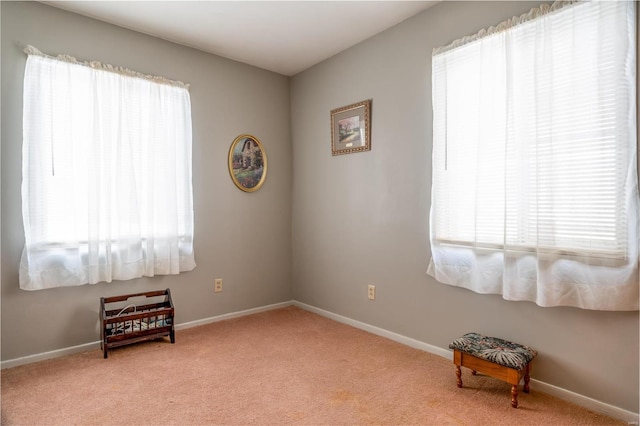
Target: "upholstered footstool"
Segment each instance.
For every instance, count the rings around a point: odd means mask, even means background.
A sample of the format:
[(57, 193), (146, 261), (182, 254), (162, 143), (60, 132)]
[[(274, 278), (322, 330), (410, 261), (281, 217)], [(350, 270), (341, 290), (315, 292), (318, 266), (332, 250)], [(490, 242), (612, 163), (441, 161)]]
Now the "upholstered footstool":
[(518, 385), (524, 376), (523, 392), (529, 393), (529, 386), (531, 363), (537, 352), (529, 347), (494, 337), (483, 336), (477, 333), (468, 333), (453, 341), (448, 347), (454, 351), (453, 361), (456, 367), (457, 387), (462, 388), (461, 367), (466, 367), (472, 370), (472, 374), (481, 373), (504, 381), (512, 385), (511, 392), (511, 406), (517, 408)]

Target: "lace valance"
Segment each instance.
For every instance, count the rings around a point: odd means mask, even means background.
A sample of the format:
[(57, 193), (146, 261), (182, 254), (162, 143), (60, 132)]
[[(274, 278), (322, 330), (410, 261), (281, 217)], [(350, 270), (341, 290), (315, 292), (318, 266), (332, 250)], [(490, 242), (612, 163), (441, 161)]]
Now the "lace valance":
[(537, 8), (533, 8), (527, 13), (513, 17), (487, 29), (483, 29), (475, 34), (466, 36), (452, 42), (450, 44), (433, 49), (432, 56), (440, 54), (491, 35), (501, 32), (513, 27), (532, 20), (539, 17), (556, 11), (564, 7), (576, 4), (581, 0), (557, 0), (552, 5), (546, 4), (542, 4)]
[(159, 76), (148, 75), (122, 67), (116, 66), (109, 64), (104, 64), (99, 61), (79, 61), (74, 57), (67, 55), (59, 55), (55, 57), (43, 53), (33, 46), (29, 45), (23, 51), (28, 55), (35, 55), (70, 63), (89, 67), (95, 69), (99, 69), (127, 76), (149, 80), (156, 83), (169, 85), (183, 88), (187, 90), (189, 89), (189, 84)]

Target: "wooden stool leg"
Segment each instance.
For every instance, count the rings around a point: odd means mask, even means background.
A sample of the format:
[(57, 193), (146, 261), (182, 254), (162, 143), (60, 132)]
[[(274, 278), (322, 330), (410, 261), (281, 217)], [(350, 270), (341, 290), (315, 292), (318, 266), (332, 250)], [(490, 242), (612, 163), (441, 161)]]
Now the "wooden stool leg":
[(511, 400), (511, 404), (513, 408), (517, 408), (518, 406), (517, 395), (518, 397), (517, 385), (512, 385), (511, 392), (512, 399)]
[(456, 369), (457, 385), (460, 388), (462, 388), (462, 382), (461, 375), (462, 377), (461, 371), (461, 367), (458, 365), (456, 365)]
[(527, 364), (524, 377), (524, 383), (523, 390), (525, 393), (529, 393), (530, 370), (529, 365), (530, 364)]

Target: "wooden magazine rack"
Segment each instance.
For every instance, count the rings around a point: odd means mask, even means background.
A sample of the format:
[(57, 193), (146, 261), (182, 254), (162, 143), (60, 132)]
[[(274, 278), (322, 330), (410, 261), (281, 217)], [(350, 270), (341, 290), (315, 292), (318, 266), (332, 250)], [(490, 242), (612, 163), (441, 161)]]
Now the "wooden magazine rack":
[(171, 343), (175, 343), (174, 316), (174, 310), (170, 290), (164, 290), (100, 298), (101, 340), (101, 347), (105, 359), (108, 355), (108, 349), (147, 340), (155, 339), (170, 336)]

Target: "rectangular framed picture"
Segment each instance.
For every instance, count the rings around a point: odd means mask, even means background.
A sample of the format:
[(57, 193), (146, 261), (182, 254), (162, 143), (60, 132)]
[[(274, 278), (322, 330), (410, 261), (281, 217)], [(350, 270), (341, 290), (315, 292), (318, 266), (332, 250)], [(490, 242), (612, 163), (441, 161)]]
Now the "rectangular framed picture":
[(371, 100), (367, 100), (361, 102), (335, 109), (331, 111), (331, 146), (332, 156), (358, 152), (367, 151), (371, 149), (370, 139), (371, 117)]

